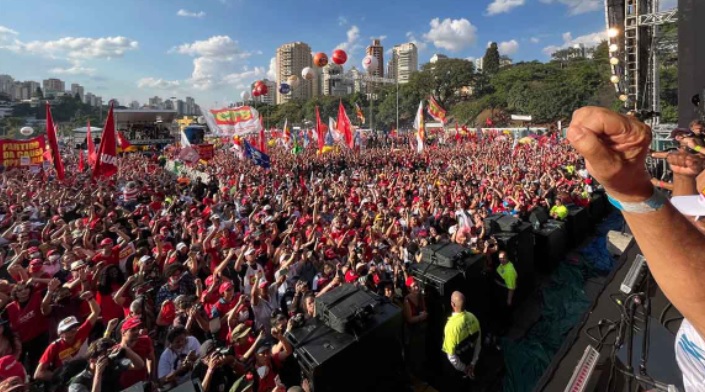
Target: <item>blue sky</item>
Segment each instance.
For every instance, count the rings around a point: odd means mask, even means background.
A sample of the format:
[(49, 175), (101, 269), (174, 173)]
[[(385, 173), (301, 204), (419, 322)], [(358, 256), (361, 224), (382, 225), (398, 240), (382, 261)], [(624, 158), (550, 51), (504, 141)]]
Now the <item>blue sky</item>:
[(593, 46), (605, 34), (604, 0), (359, 0), (355, 1), (329, 0), (129, 0), (116, 1), (60, 0), (0, 0), (0, 74), (9, 74), (19, 80), (40, 80), (50, 77), (59, 77), (69, 83), (79, 83), (105, 100), (116, 97), (122, 103), (135, 99), (143, 103), (151, 96), (193, 96), (200, 105), (206, 108), (236, 100), (248, 84), (271, 75), (276, 47), (286, 42), (301, 41), (308, 43), (314, 52), (322, 51), (329, 54), (337, 47), (344, 47), (351, 58), (345, 66), (358, 66), (372, 37), (381, 37), (386, 50), (399, 43), (416, 42), (419, 47), (419, 63), (425, 63), (435, 52), (461, 58), (482, 57), (489, 41), (498, 41), (502, 52), (515, 60), (546, 60), (553, 49), (580, 43)]

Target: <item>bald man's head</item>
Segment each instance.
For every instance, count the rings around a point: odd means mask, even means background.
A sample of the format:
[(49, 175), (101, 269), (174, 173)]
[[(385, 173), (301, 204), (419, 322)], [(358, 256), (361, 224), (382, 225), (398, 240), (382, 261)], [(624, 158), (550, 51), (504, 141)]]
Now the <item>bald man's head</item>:
[(464, 305), (465, 299), (464, 295), (460, 292), (458, 291), (454, 291), (451, 296), (451, 305), (454, 311), (460, 311), (464, 310)]

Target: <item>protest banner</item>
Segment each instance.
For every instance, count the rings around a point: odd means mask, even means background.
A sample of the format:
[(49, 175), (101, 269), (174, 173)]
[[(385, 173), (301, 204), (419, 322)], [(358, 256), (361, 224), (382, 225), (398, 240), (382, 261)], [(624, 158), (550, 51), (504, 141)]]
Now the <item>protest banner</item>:
[(0, 164), (6, 168), (15, 167), (25, 167), (35, 165), (41, 165), (44, 160), (45, 142), (44, 137), (37, 137), (32, 139), (20, 140), (8, 139), (0, 140)]

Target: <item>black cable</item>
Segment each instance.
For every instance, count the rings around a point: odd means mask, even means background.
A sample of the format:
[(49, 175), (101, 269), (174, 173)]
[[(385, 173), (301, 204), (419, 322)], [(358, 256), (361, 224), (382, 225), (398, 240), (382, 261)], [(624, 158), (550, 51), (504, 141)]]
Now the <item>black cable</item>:
[(664, 318), (669, 309), (672, 307), (672, 303), (670, 301), (664, 308), (660, 314), (659, 319), (658, 319), (660, 324), (663, 325), (664, 325)]

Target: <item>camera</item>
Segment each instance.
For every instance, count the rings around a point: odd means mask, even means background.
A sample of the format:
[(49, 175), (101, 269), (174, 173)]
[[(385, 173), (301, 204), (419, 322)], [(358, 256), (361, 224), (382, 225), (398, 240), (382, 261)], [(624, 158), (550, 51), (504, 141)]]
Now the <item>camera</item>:
[(130, 359), (126, 357), (124, 349), (121, 348), (119, 349), (108, 353), (107, 357), (109, 362), (109, 367), (114, 370), (118, 371), (128, 369), (132, 363)]

